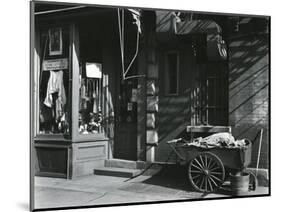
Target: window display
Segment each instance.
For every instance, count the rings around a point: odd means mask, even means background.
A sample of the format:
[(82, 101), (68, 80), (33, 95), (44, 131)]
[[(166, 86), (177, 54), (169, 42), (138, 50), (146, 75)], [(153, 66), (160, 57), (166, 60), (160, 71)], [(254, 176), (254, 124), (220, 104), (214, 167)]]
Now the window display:
[[(64, 29), (56, 27), (57, 28), (42, 29), (40, 38), (41, 60), (41, 64), (39, 80), (39, 134), (56, 134), (67, 133), (69, 132), (68, 121), (68, 112), (69, 90), (68, 92), (69, 84), (68, 53), (69, 40), (68, 35), (69, 37), (68, 31)], [(57, 50), (61, 50), (60, 55), (54, 53), (54, 51), (48, 51), (48, 46), (50, 47), (54, 45), (52, 42), (54, 41), (54, 33), (49, 32), (57, 32), (59, 43), (59, 47), (65, 47)]]
[(99, 63), (84, 63), (80, 68), (80, 90), (79, 113), (79, 134), (91, 134), (102, 133), (102, 123), (103, 119), (102, 110), (102, 65)]

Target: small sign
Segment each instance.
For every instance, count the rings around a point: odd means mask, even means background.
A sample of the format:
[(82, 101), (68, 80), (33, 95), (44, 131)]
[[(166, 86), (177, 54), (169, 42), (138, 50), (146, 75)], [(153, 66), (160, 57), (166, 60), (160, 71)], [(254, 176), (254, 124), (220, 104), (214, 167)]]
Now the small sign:
[(98, 63), (86, 63), (86, 76), (89, 78), (100, 78), (101, 80), (102, 76), (102, 64)]
[(68, 59), (66, 58), (63, 58), (61, 59), (44, 60), (43, 63), (43, 71), (50, 71), (57, 70), (68, 69)]
[(133, 109), (133, 103), (132, 102), (128, 102), (127, 107), (127, 111), (132, 111)]
[(132, 89), (132, 94), (131, 101), (133, 102), (137, 102), (138, 90), (136, 89)]

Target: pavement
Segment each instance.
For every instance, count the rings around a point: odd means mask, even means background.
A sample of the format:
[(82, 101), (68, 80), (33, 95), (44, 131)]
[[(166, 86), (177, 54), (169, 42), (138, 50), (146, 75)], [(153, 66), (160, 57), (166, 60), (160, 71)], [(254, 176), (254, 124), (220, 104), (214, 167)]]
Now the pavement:
[[(65, 179), (45, 177), (35, 177), (35, 209), (58, 208), (62, 207), (97, 206), (112, 204), (133, 203), (139, 203), (165, 201), (182, 200), (187, 200), (209, 198), (231, 197), (231, 191), (229, 187), (229, 182), (225, 183), (222, 188), (214, 193), (204, 194), (193, 190), (187, 179), (183, 168), (175, 166), (168, 167), (164, 166), (161, 171), (153, 176), (146, 176), (142, 175), (131, 179), (118, 177), (95, 175), (91, 175), (69, 180)], [(259, 186), (255, 191), (251, 191), (246, 194), (251, 196), (260, 195), (267, 195), (269, 191), (268, 187), (263, 187)]]

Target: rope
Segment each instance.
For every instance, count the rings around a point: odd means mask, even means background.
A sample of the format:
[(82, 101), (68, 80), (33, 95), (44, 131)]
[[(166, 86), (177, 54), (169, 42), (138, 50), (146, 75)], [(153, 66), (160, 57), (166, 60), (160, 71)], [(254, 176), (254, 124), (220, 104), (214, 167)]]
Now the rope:
[(133, 76), (125, 77), (124, 80), (133, 79), (131, 78), (136, 78), (145, 77), (145, 75), (135, 75)]
[(136, 50), (135, 54), (126, 70), (124, 74), (124, 78), (125, 77), (134, 61), (136, 58), (138, 53), (139, 43), (139, 32), (137, 29), (137, 35), (136, 46)]
[(139, 30), (137, 30), (136, 39), (136, 50), (134, 55), (129, 65), (125, 71), (124, 56), (124, 10), (122, 10), (122, 17), (120, 17), (120, 11), (119, 7), (117, 11), (118, 15), (118, 25), (119, 37), (121, 56), (122, 70), (122, 74), (123, 80), (124, 80), (141, 77), (145, 77), (145, 75), (138, 75), (126, 77), (126, 76), (130, 69), (138, 54), (139, 48)]
[(124, 78), (124, 60), (123, 45), (123, 40), (121, 39), (124, 39), (122, 34), (121, 30), (124, 31), (120, 28), (123, 28), (123, 26), (121, 26), (120, 15), (120, 9), (118, 7), (118, 21), (119, 37), (120, 46), (121, 56), (122, 70), (122, 74)]

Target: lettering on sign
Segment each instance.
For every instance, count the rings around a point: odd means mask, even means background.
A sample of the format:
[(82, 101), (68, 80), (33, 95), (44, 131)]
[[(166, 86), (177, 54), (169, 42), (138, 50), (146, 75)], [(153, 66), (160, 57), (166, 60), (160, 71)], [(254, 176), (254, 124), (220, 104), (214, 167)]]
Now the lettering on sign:
[(43, 71), (48, 71), (52, 70), (50, 71), (57, 70), (68, 69), (68, 59), (66, 58), (63, 58), (61, 59), (44, 60), (43, 63)]

